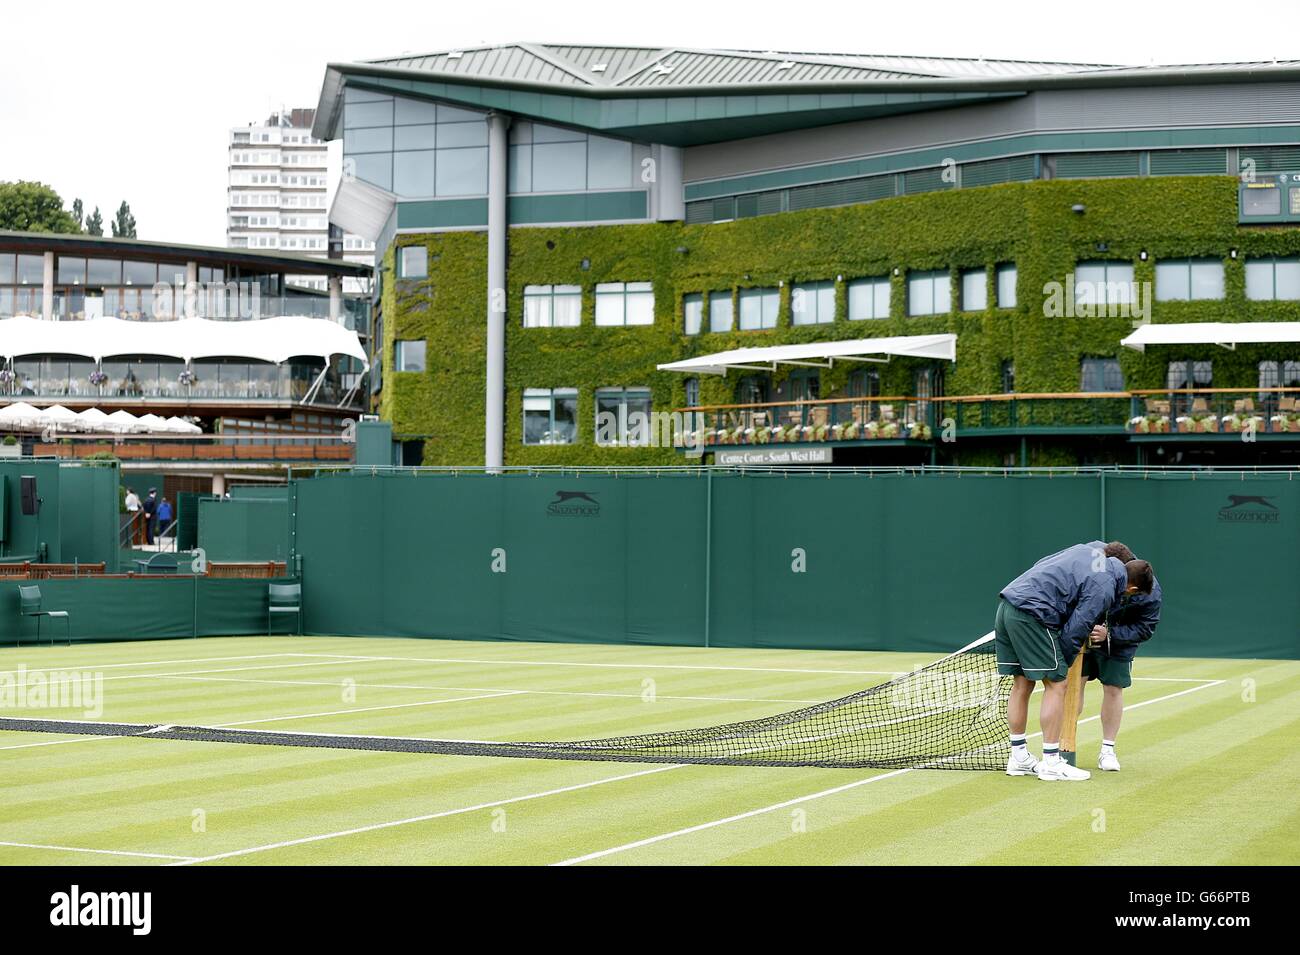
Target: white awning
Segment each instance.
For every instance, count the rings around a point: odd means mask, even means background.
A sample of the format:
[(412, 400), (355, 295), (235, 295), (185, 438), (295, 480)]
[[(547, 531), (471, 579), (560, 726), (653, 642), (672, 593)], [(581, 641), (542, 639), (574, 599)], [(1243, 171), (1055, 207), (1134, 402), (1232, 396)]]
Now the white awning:
[(1174, 324), (1144, 324), (1120, 342), (1123, 345), (1142, 352), (1147, 345), (1174, 345), (1207, 344), (1219, 345), (1231, 349), (1239, 344), (1284, 343), (1300, 342), (1300, 322), (1203, 322)]
[(728, 370), (774, 370), (780, 365), (798, 365), (818, 367), (832, 367), (835, 361), (882, 361), (878, 356), (912, 357), (955, 361), (957, 337), (954, 333), (873, 338), (736, 349), (658, 365), (659, 370), (689, 373), (725, 375)]
[(367, 356), (356, 333), (335, 322), (319, 318), (286, 317), (239, 321), (196, 319), (151, 322), (104, 318), (81, 321), (46, 321), (26, 316), (0, 320), (0, 355), (7, 359), (46, 354), (72, 355), (97, 360), (118, 356), (147, 355), (188, 360), (204, 358), (237, 358), (282, 363), (296, 357), (312, 357), (327, 361), (335, 355), (355, 357), (368, 368)]
[(344, 176), (339, 185), (328, 216), (329, 222), (370, 241), (375, 241), (383, 231), (397, 203), (393, 194), (361, 180)]

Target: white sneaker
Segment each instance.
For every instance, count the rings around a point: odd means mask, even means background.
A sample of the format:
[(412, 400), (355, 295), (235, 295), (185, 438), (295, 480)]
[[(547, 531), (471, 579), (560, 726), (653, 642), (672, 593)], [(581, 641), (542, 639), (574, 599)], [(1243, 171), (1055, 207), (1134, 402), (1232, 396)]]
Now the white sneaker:
[(1106, 753), (1099, 754), (1098, 764), (1098, 768), (1103, 771), (1118, 772), (1121, 768), (1117, 757), (1113, 751)]
[(1046, 761), (1040, 762), (1037, 773), (1039, 779), (1043, 781), (1084, 781), (1090, 779), (1090, 772), (1070, 765), (1063, 759), (1059, 759), (1050, 764)]
[(1037, 774), (1040, 762), (1027, 752), (1024, 759), (1019, 759), (1013, 754), (1009, 757), (1006, 769), (1007, 776), (1032, 776)]

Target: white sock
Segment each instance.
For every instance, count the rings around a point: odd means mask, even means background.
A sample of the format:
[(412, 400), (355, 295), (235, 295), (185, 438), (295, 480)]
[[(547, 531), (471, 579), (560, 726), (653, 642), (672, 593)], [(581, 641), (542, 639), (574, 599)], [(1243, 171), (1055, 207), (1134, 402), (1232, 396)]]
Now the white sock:
[(1060, 758), (1058, 745), (1052, 745), (1049, 747), (1046, 743), (1043, 750), (1043, 757), (1045, 762), (1049, 765), (1053, 765), (1058, 762)]
[(1032, 758), (1028, 750), (1026, 740), (1026, 735), (1022, 733), (1020, 734), (1011, 734), (1010, 739), (1012, 756), (1018, 761), (1025, 762)]
[(1101, 747), (1101, 753), (1104, 755), (1114, 753), (1114, 741), (1110, 740), (1105, 740), (1103, 739)]

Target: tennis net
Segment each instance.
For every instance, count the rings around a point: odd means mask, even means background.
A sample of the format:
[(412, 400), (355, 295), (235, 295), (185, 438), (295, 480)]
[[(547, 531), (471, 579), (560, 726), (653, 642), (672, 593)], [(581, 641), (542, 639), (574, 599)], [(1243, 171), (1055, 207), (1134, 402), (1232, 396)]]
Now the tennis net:
[(332, 734), (210, 726), (92, 722), (14, 718), (0, 719), (0, 730), (88, 735), (135, 736), (157, 739), (350, 749), (373, 751), (601, 761), (849, 768), (916, 768), (1002, 770), (1008, 753), (1005, 714), (1012, 679), (997, 674), (992, 633), (932, 664), (853, 694), (785, 713), (711, 727), (567, 742), (503, 742)]

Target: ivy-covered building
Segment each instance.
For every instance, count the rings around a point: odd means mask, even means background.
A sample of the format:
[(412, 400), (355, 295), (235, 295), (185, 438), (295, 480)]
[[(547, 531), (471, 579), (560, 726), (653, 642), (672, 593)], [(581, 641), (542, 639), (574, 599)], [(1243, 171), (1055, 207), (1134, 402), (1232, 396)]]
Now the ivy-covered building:
[[(404, 441), (404, 460), (434, 465), (682, 464), (698, 442), (711, 460), (808, 460), (843, 464), (1296, 463), (1300, 434), (1300, 62), (1165, 67), (519, 44), (328, 66), (313, 134), (343, 141), (346, 176), (330, 214), (334, 224), (378, 243), (371, 405)], [(639, 412), (676, 412), (677, 419), (640, 419)]]

